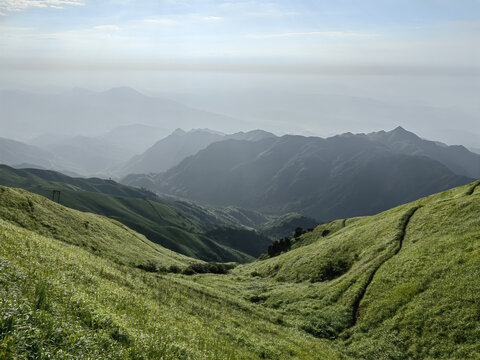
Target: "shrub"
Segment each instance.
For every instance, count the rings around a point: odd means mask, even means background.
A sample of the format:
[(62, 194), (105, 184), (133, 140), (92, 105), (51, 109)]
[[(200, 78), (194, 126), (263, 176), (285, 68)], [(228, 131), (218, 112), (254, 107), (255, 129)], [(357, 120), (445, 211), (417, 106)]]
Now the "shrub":
[(180, 273), (181, 271), (180, 267), (176, 265), (171, 265), (168, 269), (167, 271), (171, 273)]
[(312, 275), (310, 281), (313, 282), (325, 281), (334, 279), (342, 275), (348, 271), (353, 263), (352, 259), (345, 256), (335, 257), (329, 259), (321, 265), (316, 273)]
[(197, 273), (201, 274), (206, 273), (223, 274), (227, 274), (230, 269), (234, 268), (235, 265), (230, 263), (217, 263), (213, 262), (211, 263), (195, 263), (188, 266), (188, 267), (182, 272), (187, 275), (191, 275)]
[(151, 261), (150, 261), (145, 264), (141, 264), (137, 265), (137, 268), (141, 269), (148, 272), (158, 272), (159, 270), (159, 269), (156, 264)]
[(294, 238), (297, 238), (306, 233), (306, 231), (302, 229), (304, 228), (298, 227), (295, 229)]
[(195, 274), (195, 271), (189, 267), (188, 267), (184, 269), (182, 273), (185, 275), (191, 275)]
[(265, 296), (253, 295), (250, 297), (250, 301), (253, 303), (260, 303), (265, 301), (266, 299), (266, 297)]

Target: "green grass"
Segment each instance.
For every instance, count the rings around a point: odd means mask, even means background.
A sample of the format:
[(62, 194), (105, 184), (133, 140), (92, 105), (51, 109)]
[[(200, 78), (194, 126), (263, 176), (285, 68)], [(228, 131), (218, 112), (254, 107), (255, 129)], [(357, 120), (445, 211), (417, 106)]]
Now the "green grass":
[[(303, 235), (296, 248), (277, 257), (240, 266), (232, 271), (238, 278), (219, 278), (214, 282), (205, 279), (204, 283), (252, 301), (260, 307), (279, 313), (285, 323), (321, 338), (329, 339), (347, 354), (355, 358), (378, 359), (403, 359), (446, 358), (467, 359), (480, 357), (480, 303), (476, 294), (480, 293), (480, 193), (471, 184), (407, 204), (372, 217), (347, 219), (344, 227), (342, 220), (319, 226), (313, 233)], [(325, 229), (332, 230), (327, 236), (321, 236)]]
[[(177, 264), (184, 268), (196, 261), (149, 243), (146, 239), (113, 220), (68, 209), (38, 196), (21, 190), (0, 188), (0, 358), (126, 358), (256, 359), (260, 358), (283, 359), (295, 358), (314, 359), (357, 358), (363, 359), (477, 359), (480, 354), (480, 181), (404, 205), (374, 216), (335, 221), (318, 227), (295, 242), (292, 250), (272, 258), (237, 266), (227, 274), (194, 274), (151, 273), (135, 268), (138, 264), (153, 260), (160, 265)], [(93, 226), (86, 230), (84, 220)]]
[[(131, 232), (112, 220), (71, 210), (24, 191), (2, 188), (0, 195), (3, 210), (2, 219), (10, 217), (32, 201), (37, 221), (54, 214), (59, 219), (50, 222), (50, 232), (39, 226), (35, 228), (20, 216), (9, 221), (0, 219), (0, 359), (52, 358), (57, 359), (252, 359), (265, 358), (337, 359), (346, 358), (326, 343), (291, 327), (284, 326), (276, 315), (257, 307), (251, 303), (198, 283), (198, 277), (208, 278), (216, 275), (197, 275), (191, 276), (149, 273), (133, 267), (130, 263), (139, 256), (131, 253), (127, 256), (118, 253), (113, 246), (116, 240), (109, 236), (119, 228), (126, 237), (119, 240), (122, 246), (128, 246), (133, 239), (128, 237)], [(78, 220), (88, 219), (93, 228), (100, 232), (76, 234), (77, 228), (66, 230)], [(180, 256), (170, 259), (170, 251), (159, 248), (157, 260), (187, 263), (194, 260)], [(101, 253), (90, 250), (90, 242), (98, 242), (104, 235), (111, 246)], [(53, 225), (57, 230), (57, 235), (52, 231)], [(144, 249), (142, 253), (154, 253)]]
[(56, 204), (41, 196), (23, 190), (0, 186), (0, 218), (18, 226), (44, 236), (70, 244), (79, 246), (100, 257), (109, 259), (117, 263), (134, 266), (151, 262), (164, 266), (176, 265), (180, 266), (191, 264), (195, 260), (162, 247), (148, 240), (144, 236), (133, 231), (119, 222), (97, 215), (78, 211)]
[(74, 178), (52, 171), (32, 169), (14, 169), (4, 165), (0, 165), (0, 184), (8, 186), (20, 187), (51, 199), (53, 189), (61, 191), (60, 203), (77, 210), (103, 215), (119, 221), (134, 230), (144, 235), (150, 240), (176, 252), (207, 261), (226, 261), (245, 262), (253, 260), (257, 252), (248, 250), (255, 247), (258, 235), (252, 230), (245, 230), (244, 234), (243, 243), (248, 245), (241, 248), (233, 248), (208, 237), (204, 234), (217, 226), (230, 227), (242, 227), (237, 219), (219, 210), (214, 211), (185, 202), (163, 200), (151, 192), (119, 184), (113, 181), (92, 178), (88, 179)]

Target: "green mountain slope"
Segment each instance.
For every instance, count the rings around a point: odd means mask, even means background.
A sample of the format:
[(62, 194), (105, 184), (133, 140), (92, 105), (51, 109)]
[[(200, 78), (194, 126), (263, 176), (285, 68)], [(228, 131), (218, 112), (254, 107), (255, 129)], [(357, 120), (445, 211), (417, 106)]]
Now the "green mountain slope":
[[(285, 317), (285, 321), (318, 337), (331, 339), (348, 354), (355, 358), (378, 359), (422, 359), (426, 358), (471, 359), (480, 357), (480, 303), (477, 295), (480, 291), (480, 181), (407, 204), (374, 216), (342, 220), (319, 226), (313, 233), (305, 234), (294, 249), (279, 256), (245, 265), (233, 271), (244, 280), (230, 283), (225, 279), (215, 285), (259, 303), (261, 307), (278, 311)], [(322, 236), (328, 228), (330, 234)]]
[[(144, 238), (112, 220), (67, 209), (44, 198), (20, 190), (1, 188), (0, 283), (0, 357), (41, 357), (50, 352), (55, 359), (70, 356), (81, 358), (212, 358), (224, 359), (289, 358), (322, 359), (348, 358), (363, 359), (477, 359), (480, 355), (480, 221), (480, 181), (471, 184), (427, 197), (373, 216), (338, 220), (320, 226), (296, 240), (291, 250), (275, 257), (238, 266), (227, 275), (151, 273), (137, 269), (138, 264), (148, 260), (176, 264), (181, 267), (195, 261), (158, 247), (158, 252), (135, 245), (138, 249), (124, 255), (116, 250)], [(85, 215), (93, 225), (88, 231), (81, 232)]]
[(166, 266), (171, 265), (185, 265), (193, 262), (194, 260), (157, 245), (148, 240), (142, 235), (138, 234), (119, 222), (103, 217), (70, 209), (55, 203), (41, 196), (23, 190), (0, 186), (0, 219), (8, 222), (26, 230), (69, 244), (82, 247), (102, 258), (106, 258), (120, 264), (135, 266), (151, 262)]
[(51, 199), (53, 189), (61, 191), (60, 200), (61, 204), (79, 210), (103, 215), (119, 221), (144, 235), (150, 240), (177, 252), (208, 261), (231, 261), (242, 262), (249, 261), (260, 254), (256, 249), (260, 246), (266, 249), (270, 241), (265, 237), (260, 237), (251, 229), (244, 231), (242, 250), (220, 243), (204, 234), (218, 226), (236, 228), (243, 227), (242, 221), (250, 223), (261, 220), (252, 212), (237, 210), (210, 210), (190, 203), (163, 199), (148, 191), (119, 184), (113, 181), (94, 178), (73, 178), (56, 172), (36, 169), (14, 169), (0, 164), (0, 184), (23, 188)]
[(134, 267), (137, 262), (152, 258), (162, 263), (185, 264), (194, 261), (153, 244), (113, 220), (72, 210), (25, 191), (0, 187), (0, 359), (54, 358), (59, 359), (238, 359), (277, 358), (322, 359), (341, 359), (346, 358), (323, 341), (281, 324), (281, 319), (247, 301), (196, 283), (196, 279), (182, 275), (149, 273)]

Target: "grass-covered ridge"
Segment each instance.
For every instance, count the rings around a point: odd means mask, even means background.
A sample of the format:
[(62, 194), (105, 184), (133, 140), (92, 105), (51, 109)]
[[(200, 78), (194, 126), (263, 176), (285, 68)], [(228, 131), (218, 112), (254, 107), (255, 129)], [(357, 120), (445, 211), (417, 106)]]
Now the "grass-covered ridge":
[[(292, 250), (279, 256), (238, 267), (233, 271), (240, 279), (230, 282), (228, 278), (219, 279), (215, 286), (248, 299), (262, 307), (280, 313), (285, 322), (316, 336), (330, 339), (347, 353), (355, 358), (379, 359), (474, 358), (480, 356), (480, 303), (476, 294), (480, 293), (480, 181), (404, 205), (375, 216), (342, 220), (319, 226), (314, 232), (306, 234), (292, 246)], [(324, 230), (331, 230), (326, 237)]]
[[(178, 274), (150, 273), (137, 268), (136, 263), (152, 259), (162, 263), (187, 264), (195, 261), (155, 245), (144, 243), (150, 248), (142, 248), (145, 238), (109, 219), (69, 209), (26, 191), (1, 187), (0, 246), (0, 359), (28, 358), (81, 359), (220, 359), (295, 358), (345, 358), (326, 343), (293, 328), (283, 326), (277, 314), (264, 311), (247, 301), (197, 283), (196, 278)], [(86, 220), (89, 225), (88, 230), (84, 225)], [(209, 278), (215, 275), (201, 275)]]
[[(255, 359), (259, 358), (282, 359), (292, 358), (315, 359), (356, 358), (361, 359), (477, 359), (480, 355), (480, 221), (480, 181), (404, 205), (374, 216), (340, 220), (318, 226), (314, 231), (303, 235), (293, 243), (291, 250), (275, 257), (237, 266), (226, 274), (194, 274), (150, 273), (137, 268), (138, 260), (145, 260), (144, 253), (154, 253), (150, 248), (143, 248), (124, 257), (108, 246), (100, 252), (89, 247), (91, 241), (112, 237), (100, 225), (113, 226), (132, 235), (123, 239), (143, 238), (112, 220), (68, 209), (25, 191), (4, 188), (0, 196), (0, 285), (0, 358), (45, 356), (48, 352), (55, 358), (132, 358)], [(65, 235), (81, 216), (87, 216), (95, 226), (90, 234), (78, 232), (73, 241)], [(159, 248), (154, 260), (177, 262), (186, 267), (195, 260)]]
[[(260, 236), (250, 227), (265, 220), (260, 214), (242, 209), (210, 209), (187, 202), (161, 198), (149, 191), (122, 185), (113, 181), (94, 178), (73, 178), (57, 172), (37, 169), (16, 169), (0, 164), (0, 185), (16, 186), (52, 199), (52, 190), (61, 190), (60, 203), (77, 210), (99, 214), (119, 221), (134, 230), (144, 235), (150, 240), (176, 252), (207, 261), (230, 261), (243, 262), (250, 261), (259, 255), (258, 246), (266, 249), (270, 240), (264, 236)], [(240, 228), (244, 228), (241, 247), (233, 247), (206, 236), (206, 232), (219, 226), (234, 231)]]
[(0, 186), (0, 218), (19, 227), (43, 236), (81, 247), (92, 253), (120, 264), (135, 266), (148, 263), (153, 263), (164, 266), (175, 265), (186, 265), (191, 263), (195, 260), (169, 250), (147, 240), (144, 236), (133, 231), (124, 225), (108, 218), (67, 208), (38, 195), (30, 193), (24, 190)]

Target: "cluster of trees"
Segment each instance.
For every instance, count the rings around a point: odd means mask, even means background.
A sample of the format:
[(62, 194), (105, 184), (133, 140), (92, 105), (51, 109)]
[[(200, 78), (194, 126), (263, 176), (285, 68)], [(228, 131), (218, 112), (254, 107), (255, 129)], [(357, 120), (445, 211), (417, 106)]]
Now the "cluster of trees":
[[(290, 237), (286, 237), (279, 240), (277, 240), (271, 243), (268, 248), (268, 256), (273, 257), (279, 255), (283, 252), (289, 251), (291, 247), (292, 243), (292, 238)], [(305, 233), (313, 231), (313, 229), (306, 229), (306, 230), (300, 227), (297, 227), (294, 232), (293, 237), (294, 239), (298, 239), (301, 235), (305, 234)]]
[(277, 256), (277, 255), (281, 254), (281, 253), (289, 250), (291, 246), (291, 240), (288, 236), (279, 240), (277, 240), (271, 243), (268, 247), (268, 255), (271, 257)]
[(205, 273), (226, 274), (231, 269), (235, 268), (235, 263), (218, 263), (214, 262), (202, 263), (194, 263), (183, 269), (176, 265), (172, 265), (169, 267), (160, 266), (151, 261), (150, 261), (145, 264), (140, 264), (136, 267), (148, 272), (173, 273), (181, 273), (185, 275), (191, 275), (199, 273)]
[(207, 263), (195, 263), (190, 265), (182, 271), (183, 274), (188, 275), (192, 275), (197, 273), (201, 274), (206, 273), (223, 274), (227, 274), (229, 270), (235, 267), (235, 263), (220, 263), (211, 262)]
[(147, 263), (137, 265), (137, 268), (149, 272), (153, 272), (158, 273), (156, 272), (165, 273), (178, 273), (182, 272), (182, 270), (179, 266), (175, 265), (172, 265), (167, 268), (167, 267), (159, 265), (152, 261), (148, 261)]

